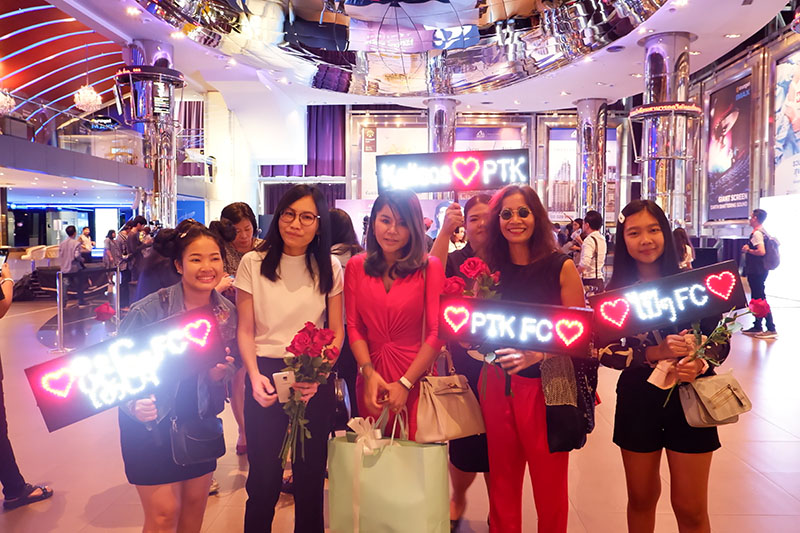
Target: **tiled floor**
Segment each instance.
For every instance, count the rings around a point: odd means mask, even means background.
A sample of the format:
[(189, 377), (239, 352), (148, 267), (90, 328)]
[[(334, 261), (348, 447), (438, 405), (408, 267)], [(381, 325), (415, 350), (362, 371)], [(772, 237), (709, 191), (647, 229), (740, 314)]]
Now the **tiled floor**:
[[(11, 437), (20, 466), (30, 482), (48, 482), (57, 491), (51, 500), (0, 515), (0, 533), (91, 532), (140, 532), (143, 515), (134, 489), (125, 482), (119, 449), (116, 416), (113, 410), (49, 434), (46, 430), (24, 377), (23, 369), (52, 357), (36, 339), (37, 329), (52, 316), (52, 304), (17, 302), (0, 324), (0, 346), (6, 378), (4, 384)], [(795, 343), (800, 343), (800, 331), (794, 331), (789, 324), (800, 323), (800, 303), (772, 299), (780, 334), (778, 341), (759, 341), (739, 334), (734, 337), (732, 354), (724, 366), (733, 370), (753, 401), (754, 409), (735, 424), (721, 428), (722, 449), (715, 453), (712, 466), (710, 508), (713, 531), (721, 533), (798, 532), (800, 520), (800, 359)], [(625, 484), (619, 451), (611, 441), (616, 372), (601, 368), (600, 391), (603, 402), (598, 408), (597, 427), (585, 448), (571, 455), (570, 484), (570, 532), (613, 533), (625, 531)], [(220, 461), (216, 475), (222, 491), (209, 499), (204, 526), (206, 532), (240, 531), (244, 509), (247, 463), (233, 453), (234, 439), (229, 439), (230, 451)], [(461, 532), (485, 532), (488, 504), (483, 483), (477, 481), (470, 490), (469, 505)], [(668, 475), (665, 463), (662, 468), (663, 487), (656, 525), (658, 533), (678, 531), (668, 501)], [(292, 497), (284, 496), (280, 501), (274, 531), (281, 533), (293, 531)], [(525, 493), (525, 532), (536, 532), (535, 512), (528, 484)], [(235, 435), (236, 430), (231, 414), (224, 413), (226, 434)]]

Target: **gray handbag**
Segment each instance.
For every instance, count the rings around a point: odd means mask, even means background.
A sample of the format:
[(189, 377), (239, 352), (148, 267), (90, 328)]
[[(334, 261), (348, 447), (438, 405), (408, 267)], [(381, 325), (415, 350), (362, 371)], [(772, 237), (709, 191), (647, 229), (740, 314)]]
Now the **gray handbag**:
[(687, 422), (691, 427), (710, 427), (738, 422), (738, 416), (751, 410), (752, 406), (751, 402), (738, 382), (729, 371), (728, 373), (699, 378), (693, 382), (682, 384), (679, 388), (680, 399)]

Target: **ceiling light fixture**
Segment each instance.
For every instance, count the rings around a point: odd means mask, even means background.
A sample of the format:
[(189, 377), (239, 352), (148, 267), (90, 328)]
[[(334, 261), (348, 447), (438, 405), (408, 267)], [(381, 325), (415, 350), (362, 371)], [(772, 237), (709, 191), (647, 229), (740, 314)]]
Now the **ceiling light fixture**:
[(633, 73), (629, 76), (636, 78), (642, 78), (643, 76), (642, 74), (638, 73)]
[(723, 36), (726, 38), (733, 39), (740, 38), (741, 36), (741, 34), (734, 33), (730, 33)]
[(181, 31), (172, 31), (174, 32), (170, 33), (170, 37), (173, 39), (179, 40), (185, 38), (185, 34)]
[(140, 15), (141, 11), (137, 8), (133, 6), (130, 6), (126, 8), (126, 14), (132, 17), (136, 17)]
[(687, 5), (688, 4), (688, 0), (674, 0), (673, 5), (678, 7), (682, 7)]
[(560, 94), (562, 96), (569, 96), (571, 93), (562, 90)]
[(227, 62), (227, 64), (231, 66), (235, 66), (237, 65), (237, 61), (233, 58), (230, 58)]
[(514, 100), (514, 104), (519, 105), (520, 103), (520, 101), (518, 100)]
[(82, 86), (74, 95), (74, 101), (75, 105), (78, 109), (87, 113), (93, 113), (103, 107), (102, 99), (90, 84), (89, 79), (88, 50), (88, 43), (86, 46), (86, 85)]
[(690, 51), (689, 54), (693, 56), (697, 56), (701, 54), (701, 52), (699, 51)]
[(15, 102), (8, 92), (4, 90), (0, 90), (0, 116), (9, 114), (13, 110), (15, 106)]

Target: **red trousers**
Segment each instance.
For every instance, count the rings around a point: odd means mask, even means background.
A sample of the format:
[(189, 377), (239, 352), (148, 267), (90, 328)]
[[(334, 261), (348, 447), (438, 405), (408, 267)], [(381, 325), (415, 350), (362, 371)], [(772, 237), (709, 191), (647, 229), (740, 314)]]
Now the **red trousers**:
[(486, 381), (485, 394), (481, 399), (481, 408), (484, 416), (487, 434), (490, 472), (490, 533), (518, 533), (522, 531), (522, 490), (526, 463), (529, 470), (538, 518), (538, 533), (563, 533), (567, 531), (568, 507), (568, 452), (550, 453), (548, 446), (544, 396), (540, 379), (512, 376), (511, 382), (512, 396), (505, 396), (505, 375), (500, 368), (484, 366), (481, 378)]

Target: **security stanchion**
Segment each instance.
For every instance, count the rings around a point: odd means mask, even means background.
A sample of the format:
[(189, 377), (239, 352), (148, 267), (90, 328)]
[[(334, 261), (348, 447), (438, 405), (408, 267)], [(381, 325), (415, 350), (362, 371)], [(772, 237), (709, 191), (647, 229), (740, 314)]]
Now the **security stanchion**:
[(56, 276), (57, 306), (57, 326), (56, 347), (50, 350), (50, 353), (59, 354), (63, 354), (68, 353), (71, 349), (64, 347), (64, 305), (66, 302), (66, 296), (62, 271), (57, 271)]

